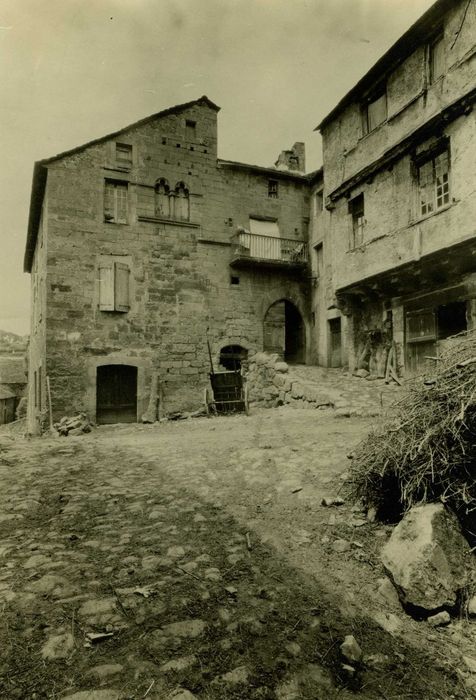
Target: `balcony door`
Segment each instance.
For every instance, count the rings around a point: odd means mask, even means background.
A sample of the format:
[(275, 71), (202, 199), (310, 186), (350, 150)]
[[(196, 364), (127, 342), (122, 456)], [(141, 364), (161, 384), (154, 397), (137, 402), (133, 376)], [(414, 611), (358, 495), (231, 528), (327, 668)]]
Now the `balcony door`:
[(281, 260), (281, 244), (279, 227), (277, 220), (264, 220), (250, 217), (250, 231), (252, 235), (250, 238), (250, 256), (256, 258), (274, 260)]

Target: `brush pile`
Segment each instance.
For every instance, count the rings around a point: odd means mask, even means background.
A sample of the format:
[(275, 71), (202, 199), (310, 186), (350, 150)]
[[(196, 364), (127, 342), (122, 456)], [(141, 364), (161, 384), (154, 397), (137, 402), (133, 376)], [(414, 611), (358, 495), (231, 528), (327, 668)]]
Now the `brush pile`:
[(385, 520), (397, 520), (415, 504), (442, 500), (458, 515), (466, 531), (472, 530), (476, 521), (476, 330), (453, 337), (445, 352), (441, 355), (431, 376), (419, 378), (411, 383), (403, 398), (394, 407), (393, 417), (383, 422), (358, 446), (353, 455), (349, 483), (352, 499), (361, 500), (369, 508), (375, 509), (378, 518)]

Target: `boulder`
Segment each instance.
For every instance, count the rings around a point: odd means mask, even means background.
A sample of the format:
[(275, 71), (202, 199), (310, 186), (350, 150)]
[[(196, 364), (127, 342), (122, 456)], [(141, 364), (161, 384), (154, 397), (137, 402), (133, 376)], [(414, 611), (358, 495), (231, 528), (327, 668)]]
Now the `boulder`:
[(395, 586), (403, 603), (413, 605), (428, 611), (434, 611), (446, 606), (453, 606), (457, 602), (458, 592), (469, 584), (474, 566), (473, 558), (468, 544), (461, 532), (457, 519), (439, 503), (415, 506), (408, 512), (394, 530), (381, 555), (383, 565)]

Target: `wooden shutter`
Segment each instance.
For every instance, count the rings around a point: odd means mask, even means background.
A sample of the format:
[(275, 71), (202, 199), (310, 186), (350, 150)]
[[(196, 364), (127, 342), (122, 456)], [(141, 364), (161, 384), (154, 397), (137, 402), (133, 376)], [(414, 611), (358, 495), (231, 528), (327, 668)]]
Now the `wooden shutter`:
[(114, 311), (114, 266), (112, 260), (109, 262), (101, 262), (99, 266), (99, 309), (105, 311)]
[(124, 312), (128, 311), (130, 307), (129, 296), (129, 284), (130, 270), (127, 264), (116, 262), (115, 265), (115, 310)]

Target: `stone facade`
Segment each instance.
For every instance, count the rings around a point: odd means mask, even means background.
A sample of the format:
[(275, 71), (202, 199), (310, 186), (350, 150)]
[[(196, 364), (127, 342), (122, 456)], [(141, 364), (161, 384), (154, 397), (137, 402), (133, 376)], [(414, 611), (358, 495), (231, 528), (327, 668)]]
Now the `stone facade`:
[(49, 375), (54, 418), (84, 410), (93, 420), (96, 415), (98, 367), (113, 365), (136, 368), (137, 420), (147, 408), (152, 375), (158, 373), (162, 413), (194, 408), (201, 402), (210, 369), (207, 341), (216, 367), (223, 346), (239, 346), (252, 352), (263, 348), (263, 320), (270, 305), (285, 299), (299, 310), (305, 327), (309, 326), (309, 297), (306, 280), (289, 266), (247, 263), (234, 270), (230, 266), (233, 236), (238, 227), (248, 231), (251, 217), (277, 226), (281, 236), (298, 244), (307, 240), (309, 179), (292, 171), (259, 168), (217, 159), (217, 107), (205, 98), (169, 110), (105, 138), (37, 165), (37, 179), (43, 178), (43, 190), (38, 196), (36, 245), (27, 253), (26, 264), (32, 271), (33, 309), (30, 355), (30, 431), (36, 431), (47, 406), (45, 379)]

